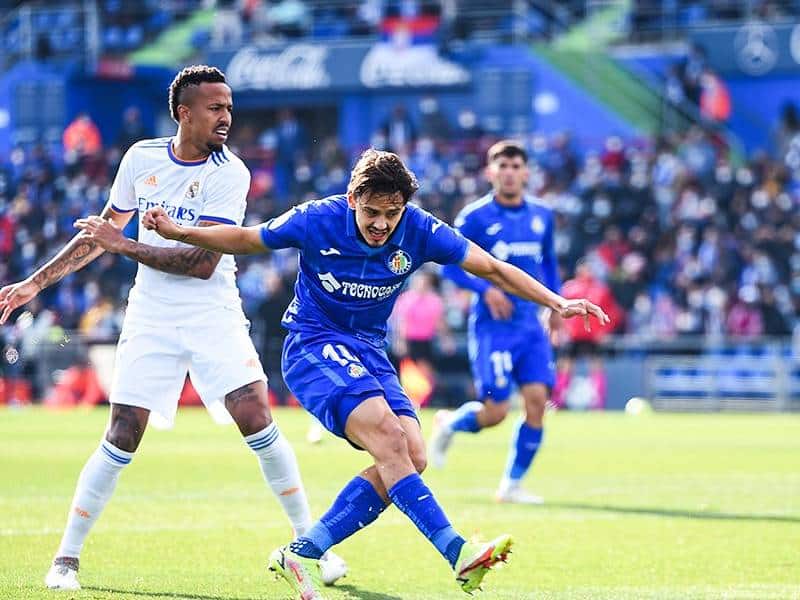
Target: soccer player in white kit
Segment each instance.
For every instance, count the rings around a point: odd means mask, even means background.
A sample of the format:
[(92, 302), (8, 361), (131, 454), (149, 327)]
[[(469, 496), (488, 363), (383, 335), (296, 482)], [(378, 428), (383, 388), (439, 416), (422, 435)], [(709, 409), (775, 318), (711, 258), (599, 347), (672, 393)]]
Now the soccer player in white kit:
[[(221, 70), (205, 66), (191, 66), (178, 73), (169, 89), (169, 108), (179, 127), (175, 137), (144, 140), (133, 145), (123, 157), (102, 216), (78, 220), (75, 225), (83, 230), (51, 260), (23, 281), (0, 289), (0, 325), (6, 321), (14, 309), (32, 300), (42, 290), (89, 263), (106, 251), (122, 254), (140, 262), (118, 344), (110, 397), (111, 413), (105, 436), (81, 472), (61, 543), (44, 583), (50, 588), (80, 589), (77, 577), (80, 553), (87, 535), (114, 491), (120, 473), (132, 460), (152, 412), (165, 424), (172, 425), (187, 372), (208, 409), (218, 413), (224, 405), (258, 459), (265, 478), (295, 528), (301, 535), (313, 523), (293, 450), (272, 419), (267, 397), (267, 381), (249, 334), (249, 324), (243, 312), (235, 280), (236, 265), (233, 257), (166, 240), (140, 226), (138, 242), (121, 234), (133, 215), (159, 205), (177, 222), (188, 225), (242, 224), (250, 181), (248, 167), (225, 146), (232, 118), (232, 95)], [(346, 565), (335, 555), (329, 557), (327, 579), (329, 583), (345, 573)]]

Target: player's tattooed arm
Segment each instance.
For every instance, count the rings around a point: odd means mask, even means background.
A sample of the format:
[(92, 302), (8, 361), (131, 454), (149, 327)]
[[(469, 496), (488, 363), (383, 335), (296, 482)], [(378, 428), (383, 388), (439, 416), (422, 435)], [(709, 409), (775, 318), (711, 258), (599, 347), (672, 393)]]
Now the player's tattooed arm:
[[(90, 238), (107, 251), (124, 255), (138, 262), (160, 271), (172, 274), (207, 279), (211, 277), (221, 257), (220, 253), (198, 248), (172, 248), (158, 247), (141, 243), (124, 236), (121, 228), (114, 223), (100, 217), (92, 216), (76, 221), (76, 226), (82, 229)], [(200, 223), (200, 227), (213, 224)]]
[(160, 271), (172, 274), (189, 276), (204, 279), (210, 278), (221, 258), (221, 254), (200, 248), (162, 248), (140, 243), (131, 240), (129, 244), (119, 252), (139, 262)]
[[(37, 287), (39, 291), (59, 281), (64, 277), (79, 270), (104, 253), (105, 249), (83, 232), (80, 232), (69, 242), (65, 246), (58, 254), (32, 274), (29, 280)], [(106, 207), (101, 216), (105, 219), (113, 218), (119, 214), (126, 223), (130, 217), (113, 211), (110, 207)]]
[[(98, 241), (82, 230), (60, 250), (56, 256), (51, 259), (23, 281), (8, 285), (0, 289), (0, 325), (6, 322), (14, 310), (33, 300), (43, 289), (56, 283), (66, 276), (83, 268), (103, 253), (105, 249)], [(103, 212), (101, 217), (94, 217), (105, 222), (113, 222), (116, 227), (120, 229), (130, 220), (132, 213), (124, 213), (116, 212), (109, 205)]]

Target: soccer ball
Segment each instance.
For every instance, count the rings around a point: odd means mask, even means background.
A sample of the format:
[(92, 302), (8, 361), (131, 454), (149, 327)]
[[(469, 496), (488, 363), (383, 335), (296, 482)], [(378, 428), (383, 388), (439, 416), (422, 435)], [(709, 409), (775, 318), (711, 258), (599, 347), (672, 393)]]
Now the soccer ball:
[(652, 411), (650, 404), (646, 399), (639, 397), (632, 397), (627, 402), (625, 406), (625, 413), (632, 415), (638, 415)]

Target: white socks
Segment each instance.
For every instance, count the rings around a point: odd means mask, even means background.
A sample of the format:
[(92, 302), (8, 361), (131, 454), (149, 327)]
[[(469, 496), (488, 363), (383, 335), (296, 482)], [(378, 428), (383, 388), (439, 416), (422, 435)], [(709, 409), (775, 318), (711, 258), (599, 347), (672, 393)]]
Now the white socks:
[(248, 445), (257, 455), (263, 475), (276, 497), (282, 505), (294, 529), (297, 536), (303, 535), (312, 525), (310, 510), (293, 449), (278, 429), (277, 424), (273, 422), (261, 431), (244, 438)]
[(66, 527), (56, 556), (79, 557), (86, 537), (113, 493), (121, 470), (132, 461), (134, 454), (120, 449), (104, 439), (98, 448), (89, 458), (80, 475), (70, 510)]
[[(89, 458), (80, 474), (64, 533), (56, 556), (79, 557), (86, 537), (114, 492), (120, 472), (131, 462), (134, 454), (120, 449), (104, 439), (98, 448)], [(258, 433), (244, 437), (247, 443), (257, 456), (266, 481), (282, 505), (297, 535), (303, 535), (312, 524), (309, 506), (300, 476), (295, 454), (287, 440), (282, 435), (274, 422)]]

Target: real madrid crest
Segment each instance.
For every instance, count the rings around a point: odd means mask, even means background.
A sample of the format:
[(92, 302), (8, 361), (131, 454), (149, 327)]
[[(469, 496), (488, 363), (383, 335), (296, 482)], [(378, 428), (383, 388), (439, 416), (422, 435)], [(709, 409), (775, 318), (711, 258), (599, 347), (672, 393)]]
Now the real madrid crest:
[(408, 254), (404, 251), (398, 249), (389, 256), (387, 263), (388, 268), (396, 275), (402, 275), (408, 273), (411, 268), (412, 262)]
[(199, 181), (193, 181), (190, 185), (185, 194), (185, 198), (191, 199), (196, 197), (199, 191), (200, 183)]

